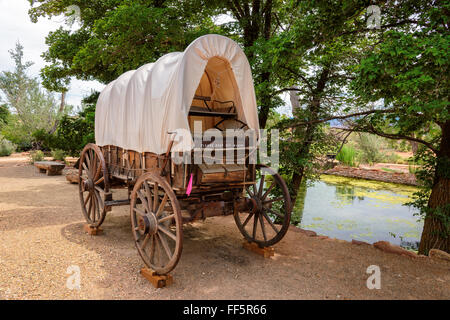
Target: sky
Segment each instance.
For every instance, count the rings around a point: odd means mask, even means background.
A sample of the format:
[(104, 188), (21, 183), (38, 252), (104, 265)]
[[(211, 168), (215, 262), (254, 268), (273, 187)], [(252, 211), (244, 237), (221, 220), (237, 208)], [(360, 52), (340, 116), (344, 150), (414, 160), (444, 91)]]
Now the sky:
[[(40, 69), (45, 66), (45, 62), (40, 55), (48, 49), (45, 43), (45, 37), (51, 31), (56, 30), (59, 26), (63, 25), (63, 17), (50, 19), (44, 18), (40, 18), (37, 23), (32, 23), (28, 15), (28, 11), (30, 7), (28, 0), (0, 0), (0, 71), (13, 71), (14, 64), (7, 50), (13, 49), (18, 41), (24, 46), (24, 57), (25, 61), (31, 61), (35, 64), (29, 68), (29, 76), (39, 77)], [(66, 96), (66, 103), (76, 107), (80, 106), (82, 97), (89, 95), (92, 90), (101, 91), (105, 86), (97, 81), (84, 81), (73, 79), (70, 85), (70, 89)], [(55, 94), (56, 98), (60, 98), (60, 94)]]

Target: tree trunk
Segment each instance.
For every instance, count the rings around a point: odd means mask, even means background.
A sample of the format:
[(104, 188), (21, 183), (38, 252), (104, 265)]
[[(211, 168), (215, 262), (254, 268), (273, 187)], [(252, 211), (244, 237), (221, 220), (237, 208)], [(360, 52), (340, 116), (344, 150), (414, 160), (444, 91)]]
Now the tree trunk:
[[(411, 141), (410, 139), (409, 143), (410, 143), (413, 155), (416, 155), (418, 150), (418, 142), (416, 141)], [(413, 133), (412, 136), (414, 138), (416, 137), (415, 133)]]
[[(419, 253), (427, 255), (430, 249), (439, 249), (444, 251), (450, 253), (450, 165), (450, 121), (447, 121), (442, 127), (442, 136), (439, 150), (437, 154), (437, 163), (435, 172), (434, 183), (428, 203), (428, 209), (432, 209), (427, 214), (425, 218), (424, 225), (419, 248)], [(439, 208), (439, 215), (433, 213)]]
[[(63, 113), (65, 105), (65, 99), (66, 93), (64, 90), (61, 94), (61, 100), (60, 107), (58, 112), (58, 116), (59, 116)], [(59, 119), (57, 118), (54, 123), (50, 131), (49, 130), (49, 134), (53, 134), (56, 130), (59, 122)]]
[[(296, 155), (299, 158), (305, 158), (309, 155), (311, 147), (313, 142), (313, 138), (316, 133), (317, 128), (320, 124), (313, 121), (318, 119), (318, 113), (320, 112), (321, 98), (328, 80), (330, 69), (328, 68), (324, 68), (321, 73), (317, 82), (316, 88), (315, 88), (311, 102), (308, 106), (306, 111), (309, 113), (308, 116), (310, 122), (307, 125), (303, 139), (304, 139), (303, 144)], [(306, 166), (302, 165), (298, 167), (297, 171), (293, 173), (292, 180), (292, 187), (291, 194), (292, 202), (295, 203), (298, 192), (305, 174), (305, 167)], [(300, 130), (300, 128), (297, 128), (293, 130)]]

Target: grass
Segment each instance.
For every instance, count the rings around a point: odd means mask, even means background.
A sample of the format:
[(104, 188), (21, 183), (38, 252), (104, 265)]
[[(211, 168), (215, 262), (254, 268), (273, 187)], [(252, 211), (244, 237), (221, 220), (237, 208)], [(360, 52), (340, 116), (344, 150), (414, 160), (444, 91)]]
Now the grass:
[(357, 166), (356, 155), (356, 151), (353, 147), (344, 145), (339, 153), (336, 157), (337, 160), (344, 164), (348, 166), (355, 167)]

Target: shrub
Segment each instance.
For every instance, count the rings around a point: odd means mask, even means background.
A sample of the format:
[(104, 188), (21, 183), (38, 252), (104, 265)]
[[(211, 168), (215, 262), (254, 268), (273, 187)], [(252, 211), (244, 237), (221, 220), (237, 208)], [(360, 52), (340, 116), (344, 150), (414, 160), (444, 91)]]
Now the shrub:
[(378, 162), (382, 160), (384, 155), (380, 150), (383, 146), (383, 141), (378, 137), (374, 135), (364, 133), (361, 134), (359, 139), (358, 144), (362, 152), (361, 159), (364, 163), (372, 164)]
[(51, 156), (52, 156), (54, 160), (59, 160), (64, 161), (66, 155), (64, 151), (63, 150), (55, 149), (57, 150), (52, 150), (51, 152)]
[(42, 161), (44, 159), (44, 155), (43, 151), (39, 150), (35, 150), (37, 151), (32, 151), (30, 154), (31, 160), (30, 160), (32, 164), (36, 162), (37, 161)]
[(382, 153), (382, 160), (381, 158), (380, 162), (391, 163), (401, 163), (402, 158), (397, 154), (393, 152), (392, 153), (384, 155)]
[(355, 149), (350, 146), (344, 145), (339, 153), (337, 154), (336, 159), (342, 163), (348, 166), (356, 167), (357, 165), (357, 153)]
[(8, 140), (4, 139), (1, 135), (0, 138), (0, 156), (8, 156), (14, 152), (16, 148), (16, 146)]

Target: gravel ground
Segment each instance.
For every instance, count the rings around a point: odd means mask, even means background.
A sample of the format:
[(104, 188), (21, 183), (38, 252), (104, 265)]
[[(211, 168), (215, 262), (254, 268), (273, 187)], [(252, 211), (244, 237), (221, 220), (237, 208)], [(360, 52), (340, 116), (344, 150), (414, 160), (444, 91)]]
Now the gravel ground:
[[(89, 236), (82, 231), (83, 220), (79, 205), (77, 186), (67, 183), (64, 176), (50, 177), (37, 173), (34, 168), (26, 163), (26, 158), (16, 155), (8, 158), (0, 158), (0, 299), (450, 299), (450, 263), (436, 261), (426, 258), (415, 259), (386, 253), (369, 246), (357, 246), (347, 242), (309, 237), (293, 228), (280, 243), (275, 246), (275, 256), (270, 259), (265, 259), (242, 248), (242, 238), (232, 217), (218, 217), (184, 227), (184, 250), (179, 264), (172, 273), (175, 282), (171, 287), (156, 289), (140, 275), (139, 271), (143, 264), (133, 244), (127, 207), (114, 208), (103, 224), (104, 234), (100, 236)], [(367, 275), (366, 270), (369, 265), (378, 265), (381, 270), (381, 289), (369, 290), (366, 286)], [(81, 290), (69, 290), (66, 285), (69, 275), (66, 269), (71, 266), (79, 266), (81, 278)]]

